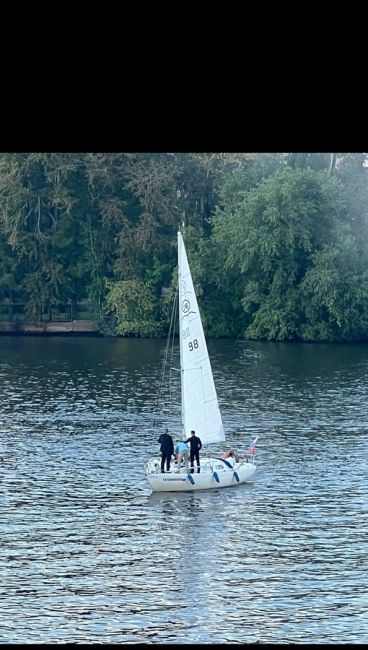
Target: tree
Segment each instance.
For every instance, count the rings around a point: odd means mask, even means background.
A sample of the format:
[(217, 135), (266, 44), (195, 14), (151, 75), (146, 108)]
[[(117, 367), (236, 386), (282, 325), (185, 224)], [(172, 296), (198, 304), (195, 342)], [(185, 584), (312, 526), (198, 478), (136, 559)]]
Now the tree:
[[(335, 178), (323, 173), (310, 170), (287, 169), (271, 176), (240, 198), (237, 205), (228, 210), (217, 209), (214, 219), (214, 240), (222, 260), (226, 275), (241, 278), (242, 304), (250, 322), (243, 333), (248, 338), (263, 338), (271, 340), (282, 340), (303, 337), (302, 325), (305, 319), (303, 294), (299, 286), (312, 263), (313, 254), (327, 245), (333, 225), (342, 217), (344, 206), (341, 186)], [(223, 281), (219, 275), (219, 286)]]
[(144, 283), (137, 280), (128, 280), (111, 283), (107, 282), (108, 293), (106, 302), (110, 311), (116, 315), (117, 319), (117, 333), (126, 336), (131, 336), (149, 337), (161, 335), (162, 325), (159, 313), (159, 303), (148, 283)]

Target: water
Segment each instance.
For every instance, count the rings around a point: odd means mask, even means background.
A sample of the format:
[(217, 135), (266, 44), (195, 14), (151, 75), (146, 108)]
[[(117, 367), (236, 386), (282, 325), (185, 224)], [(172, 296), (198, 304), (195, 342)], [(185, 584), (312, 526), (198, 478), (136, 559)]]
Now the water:
[[(0, 475), (2, 495), (0, 510), (0, 642), (215, 643), (273, 642), (278, 643), (359, 643), (368, 642), (367, 552), (368, 346), (318, 346), (209, 341), (209, 348), (230, 446), (241, 450), (259, 434), (258, 470), (253, 484), (208, 492), (152, 494), (142, 470), (143, 460), (158, 448), (151, 425), (164, 345), (163, 341), (72, 338), (0, 337)], [(179, 431), (178, 410), (169, 412), (172, 431)]]

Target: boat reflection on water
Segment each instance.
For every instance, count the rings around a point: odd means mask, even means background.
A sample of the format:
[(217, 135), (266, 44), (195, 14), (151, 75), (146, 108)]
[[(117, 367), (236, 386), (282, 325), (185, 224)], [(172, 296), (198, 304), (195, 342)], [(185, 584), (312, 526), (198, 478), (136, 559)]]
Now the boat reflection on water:
[(188, 492), (152, 492), (147, 498), (150, 506), (156, 505), (165, 507), (165, 511), (170, 510), (173, 512), (178, 508), (182, 511), (191, 512), (192, 514), (196, 514), (205, 509), (203, 505), (203, 498), (205, 491), (200, 494), (203, 496), (198, 496), (198, 493)]
[[(147, 497), (147, 505), (154, 514), (162, 543), (166, 545), (166, 551), (174, 569), (175, 583), (180, 593), (184, 594), (186, 603), (201, 602), (201, 614), (208, 622), (212, 617), (212, 596), (219, 573), (218, 564), (218, 558), (223, 556), (226, 536), (227, 524), (226, 520), (219, 524), (219, 519), (216, 514), (221, 508), (223, 501), (220, 496), (223, 490), (209, 490), (206, 495), (196, 493), (153, 493)], [(185, 621), (185, 610), (182, 616)]]

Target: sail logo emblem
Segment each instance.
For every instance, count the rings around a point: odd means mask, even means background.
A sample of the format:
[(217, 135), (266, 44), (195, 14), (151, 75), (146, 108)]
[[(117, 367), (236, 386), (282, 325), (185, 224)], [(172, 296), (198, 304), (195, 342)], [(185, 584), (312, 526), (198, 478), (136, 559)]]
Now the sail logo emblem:
[(185, 299), (182, 304), (182, 310), (185, 315), (188, 314), (188, 313), (190, 309), (190, 304), (189, 300)]

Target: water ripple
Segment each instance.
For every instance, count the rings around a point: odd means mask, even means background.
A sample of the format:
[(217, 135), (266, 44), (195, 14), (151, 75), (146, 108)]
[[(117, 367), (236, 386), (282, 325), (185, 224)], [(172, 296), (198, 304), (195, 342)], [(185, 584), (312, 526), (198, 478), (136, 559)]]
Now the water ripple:
[[(260, 434), (256, 481), (233, 490), (214, 490), (207, 493), (151, 494), (141, 462), (157, 448), (157, 432), (152, 432), (153, 410), (164, 344), (160, 341), (1, 337), (0, 341), (2, 394), (0, 409), (0, 478), (2, 489), (0, 528), (2, 551), (0, 558), (0, 641), (6, 643), (94, 642), (117, 643), (362, 643), (368, 640), (368, 604), (366, 584), (367, 500), (367, 443), (368, 347), (249, 344), (238, 342), (209, 342), (230, 447), (242, 448)], [(179, 410), (167, 407), (173, 432), (179, 431)]]

